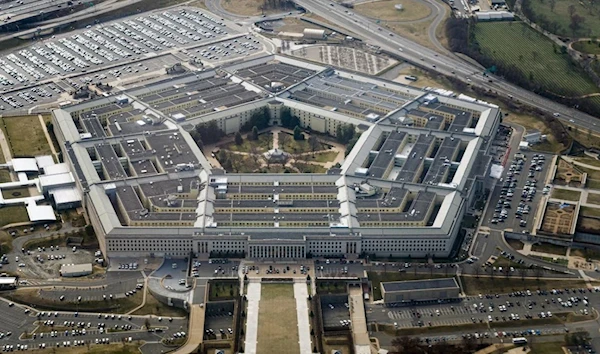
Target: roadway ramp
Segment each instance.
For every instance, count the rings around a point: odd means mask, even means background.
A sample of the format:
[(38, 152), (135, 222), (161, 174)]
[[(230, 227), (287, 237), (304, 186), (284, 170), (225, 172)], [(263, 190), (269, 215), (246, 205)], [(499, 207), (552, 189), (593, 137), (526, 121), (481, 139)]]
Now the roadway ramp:
[(350, 287), (349, 295), (350, 315), (352, 323), (352, 333), (355, 350), (353, 351), (357, 354), (371, 354), (371, 345), (367, 329), (365, 309), (364, 310), (363, 293), (362, 288), (358, 287)]
[(203, 305), (194, 304), (191, 307), (189, 323), (189, 327), (187, 336), (187, 340), (185, 344), (172, 353), (175, 354), (188, 354), (194, 352), (202, 343), (203, 339), (204, 325), (205, 313), (205, 309)]

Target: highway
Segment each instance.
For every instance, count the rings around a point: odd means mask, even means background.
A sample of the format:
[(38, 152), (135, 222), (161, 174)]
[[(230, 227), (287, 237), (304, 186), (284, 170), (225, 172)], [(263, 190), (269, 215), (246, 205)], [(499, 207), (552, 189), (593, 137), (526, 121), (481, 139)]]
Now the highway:
[(334, 3), (317, 0), (296, 0), (297, 4), (303, 6), (306, 10), (314, 13), (328, 20), (362, 35), (363, 39), (370, 44), (379, 46), (383, 49), (395, 52), (401, 57), (442, 74), (456, 77), (461, 80), (496, 92), (507, 97), (512, 97), (517, 100), (551, 114), (560, 113), (559, 119), (582, 128), (600, 132), (600, 128), (597, 124), (595, 117), (557, 103), (514, 85), (494, 76), (483, 76), (481, 68), (454, 56), (443, 55), (391, 32), (368, 19), (356, 13), (351, 13), (352, 10)]

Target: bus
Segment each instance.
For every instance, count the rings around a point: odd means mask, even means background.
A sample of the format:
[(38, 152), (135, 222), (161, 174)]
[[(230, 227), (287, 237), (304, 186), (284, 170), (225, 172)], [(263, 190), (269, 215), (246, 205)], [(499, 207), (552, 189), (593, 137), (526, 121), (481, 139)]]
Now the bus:
[(527, 339), (523, 337), (517, 337), (512, 339), (513, 344), (518, 345), (523, 345), (528, 343)]
[(415, 82), (416, 81), (419, 79), (415, 76), (409, 75), (408, 75), (404, 77), (406, 78), (404, 79)]

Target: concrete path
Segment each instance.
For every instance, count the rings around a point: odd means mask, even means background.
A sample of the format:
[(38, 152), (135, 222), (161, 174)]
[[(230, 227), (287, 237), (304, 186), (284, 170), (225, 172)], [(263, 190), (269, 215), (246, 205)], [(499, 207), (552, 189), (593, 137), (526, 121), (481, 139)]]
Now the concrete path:
[(246, 333), (245, 348), (244, 352), (248, 354), (257, 354), (257, 343), (258, 323), (259, 305), (261, 294), (261, 287), (260, 280), (256, 281), (252, 281), (248, 284), (246, 297), (248, 302), (247, 309)]
[(312, 354), (312, 346), (310, 334), (309, 313), (307, 301), (308, 297), (308, 291), (306, 282), (301, 279), (296, 279), (293, 285), (294, 291), (294, 295), (296, 302), (296, 306), (299, 338), (300, 354)]

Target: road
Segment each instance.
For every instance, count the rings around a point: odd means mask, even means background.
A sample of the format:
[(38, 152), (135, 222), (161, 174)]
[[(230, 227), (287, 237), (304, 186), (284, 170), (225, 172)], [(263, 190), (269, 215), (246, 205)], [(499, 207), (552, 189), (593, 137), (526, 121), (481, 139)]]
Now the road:
[[(480, 67), (453, 56), (443, 55), (391, 32), (368, 19), (356, 13), (351, 16), (344, 12), (352, 10), (336, 4), (320, 0), (297, 0), (296, 2), (307, 10), (341, 26), (361, 34), (364, 40), (371, 44), (379, 46), (383, 49), (395, 52), (407, 60), (448, 76), (454, 76), (463, 81), (471, 80), (472, 84), (494, 91), (503, 96), (513, 98), (550, 114), (560, 113), (559, 119), (566, 121), (581, 128), (600, 132), (600, 127), (597, 126), (595, 117), (567, 107), (533, 93), (517, 86), (509, 83), (498, 77), (483, 77)], [(402, 52), (397, 51), (402, 47)], [(493, 82), (489, 83), (490, 78)]]

